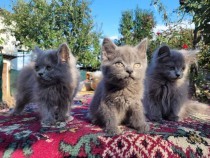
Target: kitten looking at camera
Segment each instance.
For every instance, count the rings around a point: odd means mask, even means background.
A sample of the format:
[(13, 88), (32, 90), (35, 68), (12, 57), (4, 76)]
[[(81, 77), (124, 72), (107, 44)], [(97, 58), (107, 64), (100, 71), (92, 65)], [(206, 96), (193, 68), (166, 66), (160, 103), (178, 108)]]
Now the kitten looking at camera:
[(17, 115), (21, 113), (27, 103), (33, 102), (37, 103), (39, 107), (41, 118), (42, 123), (49, 125), (54, 125), (58, 121), (68, 121), (69, 117), (70, 109), (73, 99), (76, 94), (78, 88), (79, 80), (79, 73), (76, 67), (76, 61), (70, 50), (66, 44), (61, 44), (57, 50), (48, 50), (44, 51), (36, 47), (34, 52), (37, 56), (35, 62), (23, 68), (20, 73), (17, 81), (17, 85), (16, 106), (12, 114)]
[(209, 108), (207, 105), (199, 103), (200, 104), (196, 105), (198, 103), (188, 100), (188, 90), (189, 82), (187, 76), (189, 67), (191, 63), (195, 61), (197, 51), (177, 50), (172, 50), (166, 45), (161, 47), (154, 53), (150, 64), (148, 67), (145, 80), (145, 89), (143, 102), (145, 111), (147, 118), (153, 121), (161, 122), (163, 120), (176, 121), (180, 119), (179, 117), (183, 118), (189, 116), (193, 112), (200, 112), (204, 111)]
[(147, 59), (146, 55), (147, 45), (147, 39), (142, 40), (137, 46), (133, 47), (127, 45), (119, 47), (114, 44), (110, 39), (106, 38), (103, 40), (102, 51), (102, 63), (101, 67), (103, 75), (102, 79), (97, 87), (89, 109), (91, 119), (93, 123), (104, 127), (106, 132), (111, 135), (120, 134), (121, 132), (117, 125), (124, 123), (140, 132), (144, 132), (148, 130), (148, 126), (145, 120), (143, 112), (143, 108), (141, 100), (143, 93), (143, 87), (144, 76), (147, 65)]

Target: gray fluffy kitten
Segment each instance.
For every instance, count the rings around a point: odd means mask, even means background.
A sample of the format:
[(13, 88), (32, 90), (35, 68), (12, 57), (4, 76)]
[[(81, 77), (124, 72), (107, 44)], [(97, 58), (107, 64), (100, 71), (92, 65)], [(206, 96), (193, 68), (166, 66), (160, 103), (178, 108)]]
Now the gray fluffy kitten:
[(131, 127), (135, 129), (139, 132), (144, 132), (148, 130), (148, 125), (146, 124), (143, 112), (143, 106), (141, 100), (143, 93), (143, 84), (144, 76), (147, 65), (146, 51), (147, 49), (147, 39), (144, 39), (141, 43), (134, 47), (128, 46), (117, 47), (109, 38), (105, 38), (103, 42), (102, 51), (102, 62), (101, 69), (102, 67), (103, 78), (96, 89), (95, 94), (90, 105), (90, 115), (92, 122), (99, 125), (104, 127), (106, 132), (110, 135), (120, 134), (121, 132), (118, 126), (123, 123), (127, 124)]
[(35, 102), (39, 105), (42, 123), (48, 125), (52, 125), (56, 123), (56, 121), (66, 121), (69, 119), (70, 107), (72, 103), (73, 99), (76, 94), (78, 88), (79, 78), (79, 73), (76, 67), (76, 61), (74, 57), (71, 53), (69, 48), (68, 48), (67, 44), (63, 44), (56, 50), (49, 50), (43, 51), (37, 47), (33, 52), (36, 53), (37, 57), (34, 63), (30, 65), (23, 68), (21, 72), (17, 81), (17, 85), (16, 106), (13, 112), (14, 115), (21, 113), (27, 103)]
[(148, 67), (145, 82), (145, 92), (143, 101), (146, 115), (151, 121), (156, 121), (161, 122), (163, 119), (171, 121), (177, 121), (179, 118), (179, 113), (181, 109), (188, 100), (188, 81), (187, 74), (190, 63), (194, 61), (196, 57), (196, 51), (179, 50), (172, 50), (167, 46), (161, 46), (154, 54), (151, 63)]

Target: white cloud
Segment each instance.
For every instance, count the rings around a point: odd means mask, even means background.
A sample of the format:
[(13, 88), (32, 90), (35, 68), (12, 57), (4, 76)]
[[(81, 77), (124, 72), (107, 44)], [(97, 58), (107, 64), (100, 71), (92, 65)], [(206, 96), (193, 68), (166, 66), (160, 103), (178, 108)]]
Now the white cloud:
[(110, 38), (112, 40), (119, 39), (119, 36), (115, 35), (114, 36), (110, 36), (107, 38)]
[(167, 30), (168, 27), (164, 25), (156, 25), (153, 29), (154, 34), (155, 33), (160, 32)]
[(194, 23), (192, 23), (188, 21), (184, 21), (180, 23), (174, 23), (167, 26), (162, 24), (159, 24), (155, 26), (157, 27), (153, 28), (153, 32), (155, 33), (164, 31), (168, 29), (169, 29), (169, 27), (175, 28), (174, 27), (178, 29), (179, 28), (181, 27), (187, 29), (194, 29), (195, 27)]
[[(119, 39), (121, 37), (117, 35), (112, 35), (114, 36), (104, 36), (107, 38), (111, 39), (113, 42), (115, 39)], [(103, 43), (103, 39), (105, 38), (100, 38), (99, 40), (101, 45)]]
[[(156, 34), (158, 32), (162, 32), (168, 30), (169, 28), (170, 27), (179, 29), (180, 27), (186, 29), (194, 29), (195, 27), (194, 23), (192, 23), (188, 21), (183, 21), (180, 23), (173, 23), (167, 26), (162, 24), (157, 24), (156, 27), (153, 28), (153, 33)], [(119, 35), (114, 35), (110, 36), (104, 36), (106, 37), (112, 39), (110, 40), (120, 39), (121, 36)], [(104, 42), (103, 41), (103, 39), (104, 38), (100, 39), (100, 43)]]

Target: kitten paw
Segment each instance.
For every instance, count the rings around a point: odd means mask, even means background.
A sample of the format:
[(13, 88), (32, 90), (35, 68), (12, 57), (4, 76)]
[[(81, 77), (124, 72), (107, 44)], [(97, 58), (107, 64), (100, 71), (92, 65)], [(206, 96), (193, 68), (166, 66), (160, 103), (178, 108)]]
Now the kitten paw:
[(69, 119), (65, 116), (60, 116), (55, 119), (59, 122), (66, 122), (67, 119)]
[(56, 125), (56, 120), (54, 119), (43, 119), (41, 122), (42, 126), (51, 126)]
[(57, 116), (56, 119), (57, 122), (66, 122), (67, 123), (73, 120), (73, 117), (69, 115), (65, 115), (67, 116)]
[(150, 126), (146, 123), (142, 125), (137, 128), (136, 127), (137, 133), (141, 133), (148, 132), (150, 130)]
[(8, 114), (11, 116), (16, 116), (20, 115), (21, 112), (15, 111), (17, 110), (13, 110)]
[(150, 116), (149, 120), (153, 122), (157, 122), (161, 124), (163, 123), (163, 119), (159, 117), (153, 117), (151, 118)]
[(66, 123), (70, 122), (75, 118), (72, 116), (68, 116), (66, 119)]
[(162, 119), (160, 119), (153, 122), (155, 122), (160, 123), (158, 124), (163, 124), (164, 122), (164, 120)]
[(178, 121), (179, 119), (179, 117), (174, 115), (170, 115), (167, 119), (169, 121)]
[(118, 135), (122, 133), (122, 132), (118, 127), (116, 128), (106, 128), (105, 131), (107, 136), (113, 136)]

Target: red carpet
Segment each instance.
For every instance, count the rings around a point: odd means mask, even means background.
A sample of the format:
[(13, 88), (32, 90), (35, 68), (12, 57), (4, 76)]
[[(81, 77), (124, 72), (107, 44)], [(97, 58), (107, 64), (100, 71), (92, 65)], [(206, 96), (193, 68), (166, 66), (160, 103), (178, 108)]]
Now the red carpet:
[(179, 157), (187, 157), (191, 158), (204, 157), (210, 157), (210, 121), (193, 118), (189, 118), (182, 122), (165, 122), (164, 124), (150, 123), (151, 130), (146, 134), (136, 134), (134, 130), (124, 127), (122, 127), (124, 134), (112, 137), (108, 137), (103, 133), (102, 129), (97, 126), (90, 124), (86, 117), (88, 106), (91, 100), (91, 94), (84, 94), (76, 97), (72, 113), (74, 120), (66, 125), (61, 125), (57, 127), (41, 127), (38, 116), (36, 112), (36, 106), (31, 104), (25, 110), (25, 114), (21, 116), (11, 117), (5, 112), (0, 112), (0, 157), (7, 158), (7, 157), (18, 158), (22, 157), (39, 158), (76, 157), (120, 157), (124, 158), (133, 157), (143, 157), (147, 158), (154, 157), (158, 158)]

